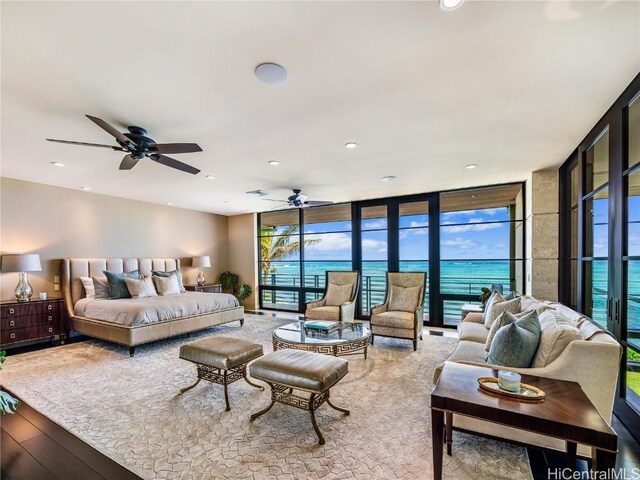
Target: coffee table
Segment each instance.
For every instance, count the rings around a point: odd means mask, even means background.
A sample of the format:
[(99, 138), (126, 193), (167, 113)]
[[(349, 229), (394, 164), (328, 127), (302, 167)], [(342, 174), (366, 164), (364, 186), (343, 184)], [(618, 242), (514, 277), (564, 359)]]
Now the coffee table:
[(364, 353), (364, 358), (367, 359), (367, 349), (371, 342), (371, 331), (367, 325), (356, 322), (340, 322), (339, 327), (328, 333), (305, 328), (305, 322), (301, 321), (282, 326), (273, 332), (273, 351), (280, 349), (295, 349), (340, 356)]
[[(526, 375), (522, 375), (522, 382), (538, 387), (546, 393), (545, 401), (538, 403), (525, 402), (482, 392), (478, 386), (477, 379), (484, 376), (496, 376), (498, 371), (487, 368), (447, 362), (431, 397), (434, 480), (442, 479), (443, 451), (443, 441), (447, 443), (447, 453), (451, 455), (453, 415), (464, 415), (495, 423), (561, 439), (566, 441), (569, 466), (575, 465), (577, 443), (592, 447), (592, 470), (598, 472), (614, 468), (617, 450), (617, 435), (602, 417), (588, 398), (578, 383)], [(598, 476), (593, 478), (606, 478)]]

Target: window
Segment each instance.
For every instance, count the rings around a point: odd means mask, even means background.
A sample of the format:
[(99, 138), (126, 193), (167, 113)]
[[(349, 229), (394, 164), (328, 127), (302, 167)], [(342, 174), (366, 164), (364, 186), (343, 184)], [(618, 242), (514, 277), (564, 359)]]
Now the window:
[[(429, 272), (429, 204), (426, 200), (413, 202), (401, 203), (399, 207), (398, 235), (399, 239), (399, 272)], [(425, 289), (424, 308), (424, 320), (429, 322), (429, 283), (427, 274), (427, 284)]]

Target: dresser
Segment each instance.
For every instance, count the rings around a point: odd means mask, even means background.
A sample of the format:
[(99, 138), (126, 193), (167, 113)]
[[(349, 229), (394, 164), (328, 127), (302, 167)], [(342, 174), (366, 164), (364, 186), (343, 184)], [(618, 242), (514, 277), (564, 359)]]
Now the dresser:
[(196, 285), (191, 285), (185, 284), (184, 286), (185, 290), (190, 291), (200, 292), (213, 293), (222, 293), (222, 285), (218, 283), (210, 283), (212, 284)]
[(7, 348), (27, 342), (39, 341), (51, 341), (57, 338), (63, 343), (66, 337), (63, 326), (63, 316), (64, 306), (62, 298), (50, 298), (46, 300), (35, 299), (28, 302), (19, 302), (11, 300), (0, 302), (0, 314), (1, 342), (2, 348)]

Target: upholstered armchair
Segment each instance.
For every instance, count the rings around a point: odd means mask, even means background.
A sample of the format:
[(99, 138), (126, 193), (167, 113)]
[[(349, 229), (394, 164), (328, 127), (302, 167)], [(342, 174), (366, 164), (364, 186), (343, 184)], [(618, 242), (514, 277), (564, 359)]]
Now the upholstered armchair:
[(354, 321), (355, 313), (356, 306), (355, 301), (357, 297), (359, 285), (359, 272), (355, 271), (326, 271), (326, 288), (325, 293), (322, 299), (306, 303), (305, 320)]
[(405, 339), (413, 340), (414, 352), (417, 348), (417, 339), (422, 339), (423, 327), (423, 309), (426, 281), (426, 274), (422, 272), (387, 272), (387, 291), (384, 303), (373, 307), (371, 311), (370, 323), (372, 334), (372, 344), (376, 335)]

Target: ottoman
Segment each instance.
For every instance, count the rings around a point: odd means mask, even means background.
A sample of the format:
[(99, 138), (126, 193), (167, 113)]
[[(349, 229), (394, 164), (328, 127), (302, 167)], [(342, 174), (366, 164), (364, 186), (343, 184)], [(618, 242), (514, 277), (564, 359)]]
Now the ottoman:
[(263, 355), (263, 349), (262, 345), (241, 339), (222, 336), (214, 336), (186, 344), (180, 347), (179, 357), (196, 364), (198, 378), (194, 384), (179, 391), (181, 395), (194, 387), (203, 379), (223, 385), (226, 405), (226, 412), (230, 410), (227, 387), (231, 383), (243, 378), (250, 385), (264, 391), (264, 387), (252, 383), (246, 376), (246, 367), (248, 362)]
[[(344, 359), (312, 352), (292, 349), (286, 349), (269, 353), (252, 364), (250, 370), (252, 376), (269, 384), (271, 388), (271, 402), (266, 408), (251, 416), (251, 422), (271, 409), (275, 402), (281, 403), (309, 411), (313, 427), (318, 437), (320, 446), (324, 444), (325, 440), (316, 423), (315, 412), (325, 401), (333, 408), (347, 415), (351, 414), (349, 410), (338, 407), (332, 404), (330, 400), (330, 389), (348, 373), (348, 362)], [(293, 394), (293, 389), (309, 393), (310, 397)]]

